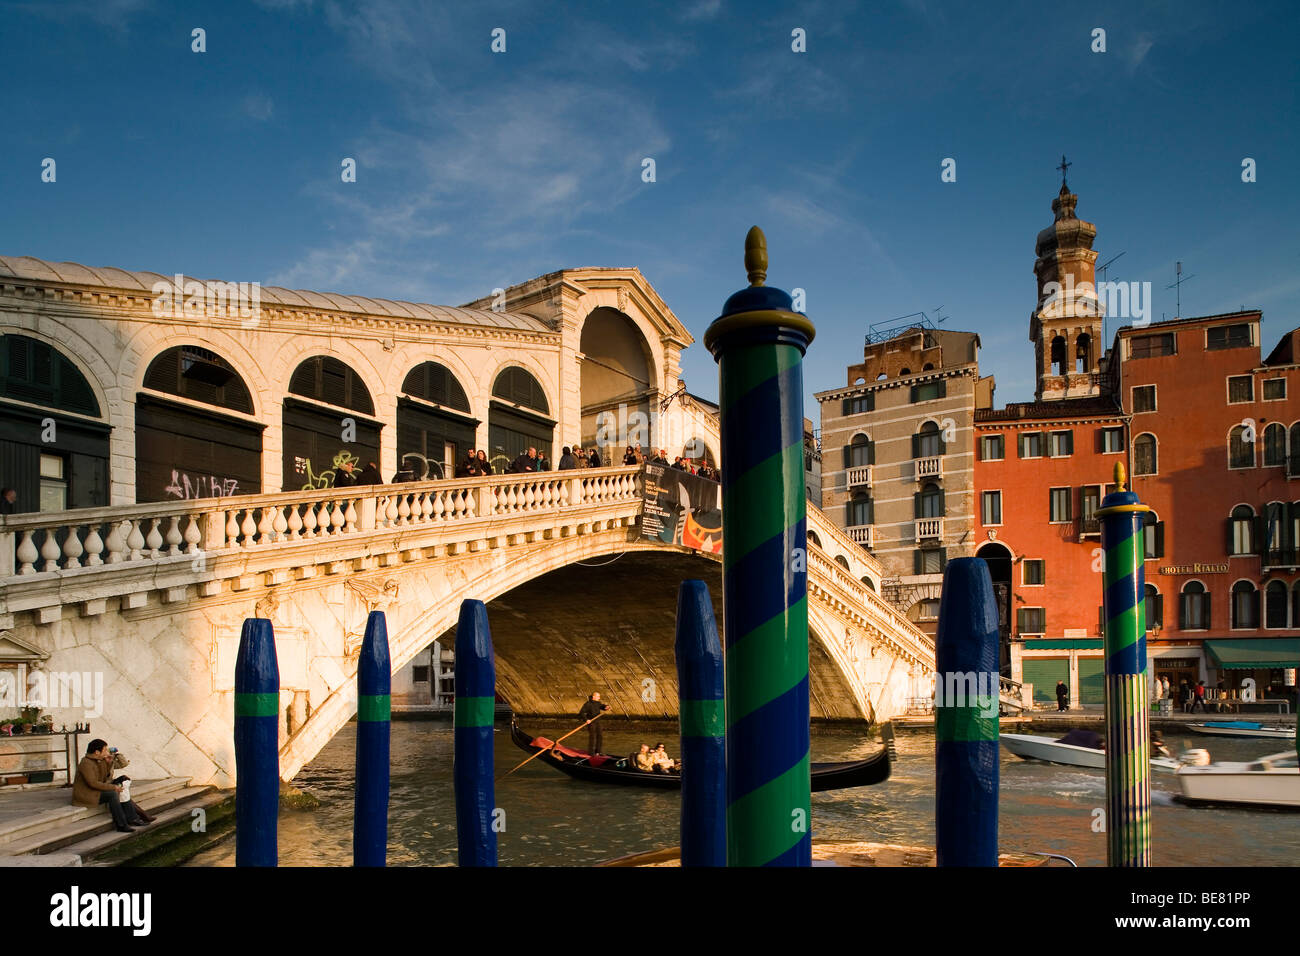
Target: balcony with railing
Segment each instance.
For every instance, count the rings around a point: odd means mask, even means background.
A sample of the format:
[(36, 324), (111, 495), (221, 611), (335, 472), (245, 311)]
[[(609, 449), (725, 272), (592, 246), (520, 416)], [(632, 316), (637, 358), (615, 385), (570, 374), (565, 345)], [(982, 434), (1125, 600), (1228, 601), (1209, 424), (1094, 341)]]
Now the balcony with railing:
[(942, 456), (932, 456), (915, 459), (915, 477), (917, 481), (942, 478)]
[(1088, 537), (1100, 537), (1100, 527), (1101, 525), (1100, 518), (1095, 516), (1089, 516), (1081, 517), (1078, 522), (1078, 529), (1079, 539), (1082, 540)]
[(944, 519), (940, 517), (934, 518), (924, 518), (916, 519), (914, 523), (915, 539), (919, 541), (932, 538), (943, 538), (943, 525)]
[(860, 526), (849, 526), (846, 530), (852, 540), (857, 544), (866, 549), (871, 549), (873, 546), (873, 525), (862, 525)]
[(847, 468), (847, 485), (849, 489), (860, 488), (868, 488), (871, 486), (872, 474), (872, 466), (868, 465), (858, 466)]

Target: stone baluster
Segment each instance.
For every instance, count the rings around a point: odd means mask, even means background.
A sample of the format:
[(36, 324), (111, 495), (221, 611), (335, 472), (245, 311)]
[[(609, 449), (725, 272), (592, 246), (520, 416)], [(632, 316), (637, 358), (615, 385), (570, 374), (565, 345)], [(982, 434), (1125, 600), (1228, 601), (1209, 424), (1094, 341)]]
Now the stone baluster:
[(23, 530), (21, 539), (16, 550), (16, 556), (19, 562), (18, 574), (28, 574), (35, 573), (34, 563), (40, 558), (40, 554), (32, 540), (32, 530)]
[(150, 557), (155, 559), (160, 556), (163, 538), (159, 528), (162, 518), (156, 518), (148, 519), (150, 523), (149, 533), (146, 539), (146, 544), (150, 553)]
[(385, 527), (392, 527), (396, 525), (398, 516), (398, 507), (397, 496), (390, 494), (385, 497), (384, 505)]
[(261, 515), (257, 523), (257, 544), (269, 544), (274, 538), (274, 524), (273, 513), (279, 509), (264, 506), (260, 509)]
[(58, 569), (58, 561), (61, 551), (55, 539), (55, 531), (51, 527), (44, 530), (44, 538), (41, 549), (41, 556), (45, 559), (42, 571), (53, 571)]
[(474, 489), (469, 489), (463, 495), (463, 512), (465, 517), (471, 519), (475, 517), (478, 503), (478, 497)]
[(355, 506), (355, 499), (349, 498), (346, 502), (346, 508), (343, 513), (346, 532), (353, 532), (357, 530), (357, 512)]
[(130, 524), (124, 520), (113, 523), (110, 527), (109, 535), (106, 544), (108, 565), (123, 562), (123, 552), (127, 546), (123, 529)]
[(198, 553), (200, 549), (199, 545), (202, 539), (201, 516), (197, 514), (187, 515), (188, 521), (184, 533), (183, 539), (186, 544), (185, 553), (192, 555)]
[(308, 539), (313, 538), (317, 535), (318, 525), (315, 502), (307, 501), (302, 515), (303, 531), (303, 537)]
[(397, 525), (403, 526), (409, 523), (411, 511), (408, 495), (402, 494), (399, 499)]
[(277, 505), (273, 510), (273, 514), (272, 529), (274, 533), (274, 540), (280, 541), (285, 539), (288, 524), (285, 514), (285, 510), (284, 506)]
[(253, 546), (257, 529), (257, 525), (253, 518), (251, 508), (245, 508), (243, 521), (240, 525), (240, 531), (242, 535), (242, 547), (248, 548)]
[(182, 535), (179, 528), (180, 515), (172, 515), (169, 519), (169, 524), (165, 536), (165, 542), (168, 546), (167, 553), (172, 556), (180, 555), (181, 551), (179, 547), (183, 539)]
[(289, 506), (287, 523), (288, 535), (288, 540), (299, 540), (302, 536), (302, 531), (304, 526), (300, 504), (295, 503)]
[(330, 534), (336, 535), (340, 533), (345, 523), (344, 513), (340, 501), (336, 500), (333, 504), (330, 514), (329, 522), (331, 527)]
[(534, 493), (535, 483), (529, 482), (525, 485), (524, 494), (524, 510), (529, 511), (534, 510), (534, 506), (536, 501), (536, 497)]
[(78, 531), (78, 525), (69, 525), (62, 550), (65, 557), (63, 568), (68, 569), (81, 567), (80, 557), (84, 550)]
[(508, 506), (506, 510), (513, 513), (519, 510), (520, 498), (517, 492), (517, 484), (512, 481), (508, 487), (507, 498)]
[(101, 555), (104, 548), (104, 543), (98, 531), (98, 525), (93, 524), (88, 527), (88, 532), (85, 542), (85, 549), (87, 557), (86, 566), (99, 566), (104, 563)]
[(141, 519), (126, 519), (130, 526), (130, 530), (127, 535), (127, 547), (129, 551), (129, 561), (135, 561), (140, 560), (145, 544), (145, 538), (140, 529)]
[(458, 518), (467, 517), (465, 506), (465, 500), (462, 491), (458, 489), (454, 493), (451, 503), (451, 512), (452, 516)]

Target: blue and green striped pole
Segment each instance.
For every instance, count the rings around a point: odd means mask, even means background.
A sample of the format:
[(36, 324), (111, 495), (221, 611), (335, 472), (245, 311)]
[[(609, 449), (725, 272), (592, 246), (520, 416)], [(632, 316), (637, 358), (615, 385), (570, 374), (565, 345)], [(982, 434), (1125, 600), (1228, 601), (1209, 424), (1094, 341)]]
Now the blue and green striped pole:
[(372, 611), (368, 617), (358, 667), (358, 720), (355, 773), (354, 833), (354, 866), (383, 867), (386, 863), (390, 770), (391, 670), (385, 616), (382, 611)]
[(236, 777), (236, 866), (273, 867), (278, 865), (277, 842), (277, 820), (279, 797), (278, 729), (279, 721), (279, 673), (272, 622), (261, 617), (244, 620), (235, 668), (234, 737)]
[(1144, 535), (1145, 515), (1151, 510), (1131, 491), (1125, 490), (1126, 474), (1122, 463), (1115, 464), (1115, 492), (1106, 496), (1099, 511), (1104, 559), (1103, 593), (1106, 731), (1106, 764), (1108, 865), (1114, 867), (1142, 867), (1150, 864), (1150, 744), (1147, 702), (1145, 622)]
[(493, 649), (486, 608), (481, 600), (464, 600), (460, 608), (455, 645), (455, 677), (453, 786), (455, 794), (459, 866), (493, 867), (497, 866), (497, 837), (493, 826), (494, 802), (494, 747), (495, 675)]
[(724, 691), (724, 664), (712, 601), (706, 584), (699, 580), (686, 580), (680, 584), (677, 612), (675, 647), (679, 692), (679, 711), (682, 757), (681, 866), (721, 867), (726, 865), (726, 793)]
[(764, 234), (754, 226), (746, 237), (745, 262), (751, 285), (731, 296), (703, 339), (720, 366), (720, 416), (723, 516), (723, 592), (726, 675), (727, 850), (729, 866), (811, 866), (809, 680), (805, 489), (803, 459), (801, 362), (816, 329), (806, 316), (796, 312), (787, 292), (766, 286), (767, 254)]
[(998, 866), (999, 730), (999, 637), (998, 614), (988, 564), (981, 558), (959, 558), (949, 562), (944, 574), (936, 646), (935, 728), (936, 732), (936, 846), (938, 866)]

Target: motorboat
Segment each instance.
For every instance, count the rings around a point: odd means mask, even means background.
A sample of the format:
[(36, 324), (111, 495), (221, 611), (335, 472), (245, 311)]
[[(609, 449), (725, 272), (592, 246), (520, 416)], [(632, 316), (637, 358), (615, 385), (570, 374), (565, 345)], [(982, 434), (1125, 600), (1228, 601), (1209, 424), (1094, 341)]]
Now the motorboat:
[[(1072, 730), (1060, 739), (1046, 736), (1002, 733), (999, 740), (1010, 752), (1024, 759), (1034, 759), (1062, 765), (1104, 770), (1106, 754), (1101, 747), (1102, 736), (1092, 731)], [(1153, 757), (1150, 761), (1152, 769), (1172, 773), (1182, 765), (1178, 759), (1166, 757)]]
[(1177, 799), (1188, 804), (1208, 803), (1258, 807), (1300, 808), (1300, 767), (1295, 749), (1244, 762), (1220, 762), (1202, 766), (1184, 766), (1177, 769), (1176, 776), (1181, 792)]
[(1204, 721), (1206, 722), (1188, 724), (1187, 728), (1199, 734), (1228, 737), (1290, 739), (1295, 737), (1295, 729), (1282, 727), (1265, 727), (1260, 722), (1244, 721)]

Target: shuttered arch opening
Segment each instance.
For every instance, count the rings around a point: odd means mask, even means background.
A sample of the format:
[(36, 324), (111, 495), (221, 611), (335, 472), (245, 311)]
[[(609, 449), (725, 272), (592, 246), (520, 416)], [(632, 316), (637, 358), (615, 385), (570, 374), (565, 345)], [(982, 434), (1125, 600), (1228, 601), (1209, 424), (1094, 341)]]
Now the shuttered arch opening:
[(489, 411), (489, 457), (498, 471), (532, 447), (551, 461), (554, 468), (553, 441), (555, 422), (550, 416), (549, 404), (542, 386), (527, 370), (517, 366), (511, 366), (502, 370), (494, 383)]
[(416, 479), (450, 476), (458, 463), (473, 449), (478, 421), (470, 415), (470, 403), (464, 389), (451, 371), (441, 364), (430, 361), (417, 366), (408, 373), (403, 383), (397, 409), (397, 448), (399, 467), (413, 470)]
[[(135, 412), (136, 432), (136, 499), (140, 502), (260, 493), (263, 425), (238, 417), (254, 413), (251, 393), (239, 373), (224, 357), (209, 349), (191, 344), (167, 349), (151, 360), (141, 384), (149, 391), (138, 393)], [(165, 396), (188, 400), (179, 403)]]
[[(47, 342), (21, 335), (0, 336), (0, 485), (16, 489), (18, 512), (108, 505), (109, 425), (87, 421), (79, 416), (99, 418), (102, 412), (89, 382), (72, 361)], [(59, 471), (63, 477), (52, 480), (41, 476), (41, 457), (47, 458), (47, 472)]]
[[(1104, 660), (1100, 658), (1087, 658), (1079, 657), (1077, 663), (1077, 668), (1079, 684), (1079, 699), (1081, 704), (1105, 704), (1105, 687)], [(1053, 682), (1053, 698), (1055, 685)]]
[(331, 356), (314, 356), (300, 363), (291, 377), (283, 415), (283, 490), (308, 490), (333, 487), (337, 473), (345, 462), (352, 462), (354, 473), (359, 474), (370, 461), (378, 462), (382, 423), (373, 420), (374, 404), (368, 389), (357, 372), (338, 358)]

